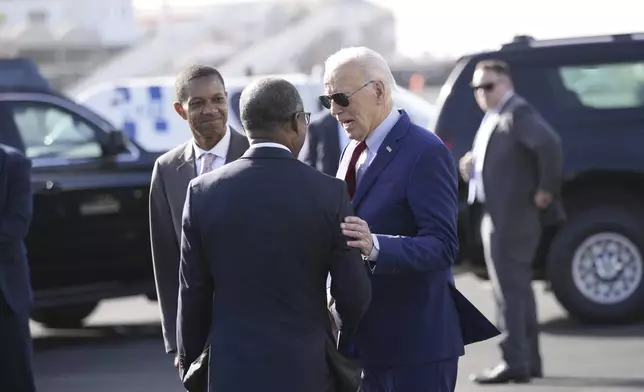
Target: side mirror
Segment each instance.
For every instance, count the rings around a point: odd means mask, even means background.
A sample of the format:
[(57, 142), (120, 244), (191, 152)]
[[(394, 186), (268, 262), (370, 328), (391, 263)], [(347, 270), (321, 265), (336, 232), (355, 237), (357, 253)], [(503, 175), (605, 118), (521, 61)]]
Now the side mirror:
[(123, 152), (127, 151), (128, 138), (124, 131), (118, 130), (112, 130), (108, 132), (108, 135), (104, 149), (105, 155), (117, 155)]

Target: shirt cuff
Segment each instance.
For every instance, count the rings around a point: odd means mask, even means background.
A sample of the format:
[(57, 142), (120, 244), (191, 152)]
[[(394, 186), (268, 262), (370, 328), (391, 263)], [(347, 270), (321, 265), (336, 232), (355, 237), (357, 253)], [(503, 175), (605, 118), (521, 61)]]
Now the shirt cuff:
[(372, 234), (373, 243), (373, 247), (371, 251), (371, 252), (366, 259), (366, 260), (371, 261), (376, 261), (378, 257), (379, 251), (379, 242), (377, 236), (374, 234)]

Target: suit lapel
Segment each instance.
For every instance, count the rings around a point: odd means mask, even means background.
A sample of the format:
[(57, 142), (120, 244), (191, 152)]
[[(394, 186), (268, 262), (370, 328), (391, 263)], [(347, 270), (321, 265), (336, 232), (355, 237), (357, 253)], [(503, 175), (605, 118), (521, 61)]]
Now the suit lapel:
[(231, 133), (231, 138), (227, 153), (226, 159), (226, 163), (229, 163), (238, 159), (245, 153), (249, 146), (248, 139), (232, 128), (228, 128)]
[(192, 179), (196, 177), (196, 170), (194, 149), (191, 141), (187, 142), (182, 155), (178, 159), (177, 171), (179, 179), (179, 183), (177, 189), (185, 191), (188, 187), (189, 183)]
[[(353, 199), (354, 208), (356, 208), (362, 200), (379, 175), (393, 159), (402, 144), (400, 140), (406, 133), (410, 125), (410, 120), (406, 113), (402, 112), (398, 121), (383, 141), (378, 150), (376, 156), (369, 166), (357, 185), (356, 192)], [(351, 157), (347, 149), (345, 156)], [(354, 146), (351, 151), (353, 151)], [(346, 171), (346, 166), (344, 170)]]

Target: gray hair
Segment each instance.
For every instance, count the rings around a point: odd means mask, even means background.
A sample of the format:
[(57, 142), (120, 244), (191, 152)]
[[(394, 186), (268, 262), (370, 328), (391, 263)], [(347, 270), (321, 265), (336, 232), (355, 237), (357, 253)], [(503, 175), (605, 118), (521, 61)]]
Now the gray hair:
[(396, 83), (389, 66), (385, 59), (381, 55), (375, 51), (366, 47), (348, 47), (340, 50), (328, 57), (325, 63), (325, 78), (331, 73), (338, 68), (349, 64), (353, 64), (361, 68), (366, 79), (365, 83), (373, 80), (382, 82), (385, 87), (385, 92), (388, 99), (391, 103), (392, 95), (392, 90), (396, 87)]
[(274, 131), (282, 124), (290, 120), (292, 115), (299, 110), (303, 110), (303, 103), (298, 91), (294, 85), (284, 79), (269, 77), (257, 80), (246, 87), (243, 91), (240, 98), (240, 115), (242, 124), (245, 130), (251, 133), (254, 131)]

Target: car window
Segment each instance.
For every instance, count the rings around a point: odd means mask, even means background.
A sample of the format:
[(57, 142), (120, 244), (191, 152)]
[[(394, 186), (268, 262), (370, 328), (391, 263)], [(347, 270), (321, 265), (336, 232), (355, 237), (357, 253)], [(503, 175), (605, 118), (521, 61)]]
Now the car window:
[(24, 143), (27, 157), (32, 158), (64, 158), (68, 159), (79, 158), (96, 158), (102, 155), (101, 144), (97, 141), (95, 132), (89, 125), (72, 114), (60, 108), (47, 104), (32, 102), (20, 102), (13, 105), (13, 118)]
[(583, 106), (595, 109), (622, 109), (635, 108), (644, 106), (644, 62), (570, 66), (561, 66), (558, 70), (565, 87), (576, 95)]

